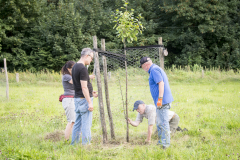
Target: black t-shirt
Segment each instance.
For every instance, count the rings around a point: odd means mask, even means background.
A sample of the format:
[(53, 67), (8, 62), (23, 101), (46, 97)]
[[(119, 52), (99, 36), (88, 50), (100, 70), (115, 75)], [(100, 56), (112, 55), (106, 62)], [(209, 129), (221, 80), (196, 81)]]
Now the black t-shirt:
[(82, 89), (81, 85), (80, 80), (85, 81), (87, 81), (87, 85), (89, 92), (90, 97), (92, 97), (93, 88), (91, 82), (90, 84), (90, 80), (87, 68), (81, 63), (77, 63), (73, 66), (72, 71), (72, 76), (75, 93), (75, 97), (74, 95), (75, 98), (84, 97), (82, 90)]

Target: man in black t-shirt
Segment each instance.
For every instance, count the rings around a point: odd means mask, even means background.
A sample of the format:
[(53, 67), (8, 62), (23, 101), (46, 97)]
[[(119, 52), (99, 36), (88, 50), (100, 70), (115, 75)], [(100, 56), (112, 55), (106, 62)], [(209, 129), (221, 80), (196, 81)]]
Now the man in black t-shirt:
[(72, 76), (75, 93), (74, 99), (75, 105), (76, 118), (72, 133), (72, 140), (71, 144), (79, 143), (80, 135), (81, 131), (82, 133), (82, 144), (85, 145), (90, 143), (91, 139), (92, 114), (93, 108), (93, 97), (97, 97), (98, 96), (96, 92), (97, 91), (93, 91), (93, 88), (91, 83), (90, 82), (88, 71), (85, 65), (89, 65), (93, 59), (93, 52), (94, 51), (89, 48), (84, 48), (81, 53), (81, 57), (79, 61), (73, 66), (72, 71)]

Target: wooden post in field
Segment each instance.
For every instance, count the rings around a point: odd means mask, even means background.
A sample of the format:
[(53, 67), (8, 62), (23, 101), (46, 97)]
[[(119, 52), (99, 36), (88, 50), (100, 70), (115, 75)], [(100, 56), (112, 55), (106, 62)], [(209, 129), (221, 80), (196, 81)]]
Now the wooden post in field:
[(16, 81), (18, 84), (19, 80), (19, 73), (16, 73)]
[(9, 87), (8, 78), (7, 69), (7, 65), (6, 58), (4, 58), (4, 68), (6, 79), (6, 96), (9, 101)]
[(202, 78), (204, 78), (204, 70), (202, 70)]
[(111, 72), (108, 72), (108, 77), (110, 81), (111, 78)]
[[(103, 143), (106, 143), (107, 141), (107, 132), (105, 118), (104, 110), (103, 99), (102, 88), (101, 79), (99, 63), (99, 59), (98, 52), (95, 52), (95, 56), (94, 60), (95, 64), (96, 76), (98, 91), (98, 97), (99, 105), (100, 117), (102, 129), (103, 137)], [(93, 36), (93, 47), (96, 48), (97, 48), (97, 37), (95, 36)]]
[[(115, 139), (114, 125), (113, 122), (112, 114), (110, 104), (109, 94), (108, 87), (108, 83), (107, 68), (107, 64), (106, 57), (104, 56), (102, 56), (103, 65), (104, 77), (105, 91), (105, 95), (107, 107), (109, 120), (110, 127), (111, 133), (111, 138), (114, 139)], [(105, 50), (105, 39), (101, 39), (101, 48), (104, 52)]]
[(187, 71), (190, 72), (191, 70), (189, 64), (187, 67)]
[[(163, 51), (163, 47), (160, 47), (159, 50), (159, 58), (160, 62), (160, 66), (164, 71), (164, 58)], [(162, 37), (159, 37), (158, 39), (158, 43), (159, 45), (163, 45), (162, 41)]]

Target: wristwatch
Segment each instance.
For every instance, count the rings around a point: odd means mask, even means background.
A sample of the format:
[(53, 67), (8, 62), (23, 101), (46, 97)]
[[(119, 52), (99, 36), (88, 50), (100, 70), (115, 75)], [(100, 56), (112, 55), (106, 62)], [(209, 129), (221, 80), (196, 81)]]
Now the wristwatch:
[(163, 97), (159, 97), (157, 98), (163, 99)]

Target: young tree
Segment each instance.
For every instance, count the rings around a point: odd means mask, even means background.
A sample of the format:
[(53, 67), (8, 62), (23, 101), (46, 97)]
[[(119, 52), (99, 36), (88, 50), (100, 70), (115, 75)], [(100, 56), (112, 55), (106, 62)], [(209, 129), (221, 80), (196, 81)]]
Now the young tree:
[[(125, 47), (126, 49), (126, 40), (128, 43), (132, 43), (133, 40), (137, 41), (137, 35), (142, 32), (144, 28), (139, 20), (142, 18), (141, 15), (138, 15), (136, 19), (134, 16), (134, 10), (132, 9), (131, 8), (130, 13), (127, 9), (128, 2), (124, 0), (123, 0), (124, 4), (124, 7), (120, 7), (126, 11), (123, 12), (117, 9), (115, 15), (114, 14), (115, 20), (113, 21), (117, 24), (113, 27), (117, 29), (117, 36), (121, 38), (123, 43), (124, 43), (125, 63), (126, 77), (126, 117), (125, 117), (127, 122), (128, 119), (128, 110), (127, 91), (128, 82), (127, 77), (127, 57)], [(127, 134), (126, 139), (128, 143), (129, 141), (129, 124), (127, 123)]]

